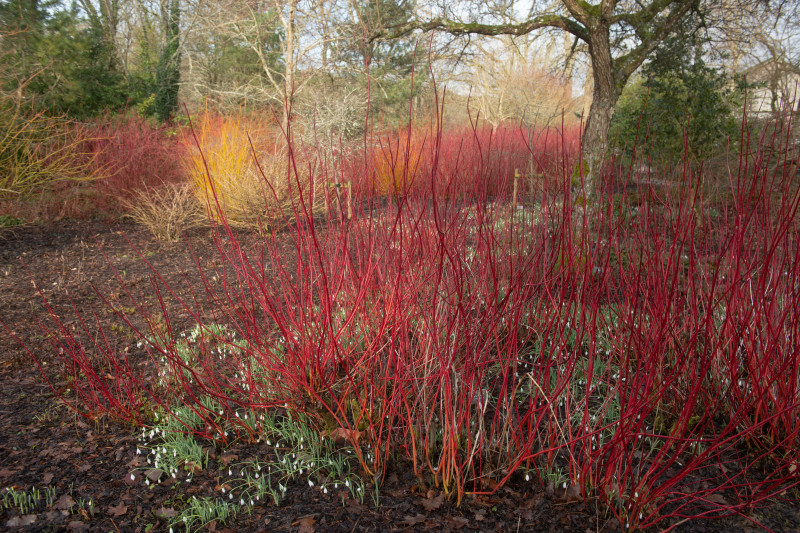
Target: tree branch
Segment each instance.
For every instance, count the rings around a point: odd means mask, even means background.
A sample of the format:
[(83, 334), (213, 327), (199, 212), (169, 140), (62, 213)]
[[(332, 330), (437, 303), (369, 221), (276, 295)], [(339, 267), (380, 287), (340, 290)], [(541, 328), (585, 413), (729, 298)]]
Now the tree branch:
[[(664, 5), (663, 9), (674, 5), (673, 10), (663, 19), (655, 24), (650, 30), (641, 34), (637, 30), (637, 35), (642, 41), (637, 47), (628, 53), (617, 58), (615, 62), (615, 70), (617, 70), (619, 80), (626, 80), (642, 63), (649, 54), (653, 52), (658, 45), (675, 27), (696, 4), (698, 0), (657, 0), (654, 4)], [(659, 14), (655, 13), (646, 15), (652, 20)]]
[(415, 31), (427, 32), (437, 30), (444, 31), (453, 35), (459, 35), (476, 34), (490, 36), (508, 35), (521, 36), (542, 28), (557, 28), (568, 32), (582, 40), (588, 41), (588, 33), (584, 25), (570, 18), (555, 14), (543, 14), (517, 24), (487, 24), (458, 22), (442, 18), (435, 19), (428, 21), (413, 21), (400, 25), (381, 28), (374, 32), (369, 38), (370, 43), (377, 40), (389, 40), (407, 36)]

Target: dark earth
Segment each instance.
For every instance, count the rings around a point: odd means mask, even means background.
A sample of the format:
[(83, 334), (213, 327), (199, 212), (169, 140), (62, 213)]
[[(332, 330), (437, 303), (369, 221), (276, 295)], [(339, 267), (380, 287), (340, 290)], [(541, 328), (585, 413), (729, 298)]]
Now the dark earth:
[[(55, 500), (49, 506), (43, 501), (23, 515), (18, 507), (0, 508), (0, 531), (167, 531), (170, 518), (181, 512), (189, 496), (217, 496), (221, 470), (231, 458), (253, 456), (253, 445), (241, 443), (214, 450), (209, 466), (188, 485), (174, 482), (149, 486), (129, 475), (140, 464), (134, 427), (109, 416), (86, 420), (63, 405), (55, 396), (30, 354), (41, 362), (56, 391), (65, 389), (58, 377), (55, 353), (38, 322), (46, 319), (45, 307), (36, 286), (69, 328), (78, 323), (73, 304), (88, 318), (92, 309), (117, 347), (133, 341), (116, 323), (113, 313), (97, 294), (103, 295), (111, 305), (123, 307), (131, 304), (109, 266), (113, 266), (129, 288), (144, 295), (150, 286), (151, 270), (133, 248), (138, 249), (170, 285), (184, 286), (196, 268), (187, 243), (196, 251), (200, 265), (212, 265), (218, 256), (206, 228), (187, 235), (186, 242), (166, 243), (155, 240), (146, 229), (127, 222), (97, 221), (65, 221), (0, 229), (0, 330), (0, 487), (21, 490), (55, 488)], [(423, 487), (402, 463), (389, 472), (380, 490), (380, 505), (376, 508), (369, 498), (362, 505), (343, 492), (325, 494), (298, 481), (291, 483), (282, 504), (262, 503), (229, 524), (209, 524), (208, 531), (453, 531), (535, 531), (572, 532), (619, 531), (621, 525), (592, 501), (577, 501), (515, 478), (488, 496), (467, 495), (459, 507), (433, 487)], [(753, 531), (800, 532), (800, 504), (788, 500), (768, 502), (746, 515), (717, 519), (663, 520), (656, 529), (692, 532)], [(93, 510), (78, 504), (92, 500)], [(243, 238), (254, 242), (254, 234)], [(24, 350), (14, 336), (26, 344)]]

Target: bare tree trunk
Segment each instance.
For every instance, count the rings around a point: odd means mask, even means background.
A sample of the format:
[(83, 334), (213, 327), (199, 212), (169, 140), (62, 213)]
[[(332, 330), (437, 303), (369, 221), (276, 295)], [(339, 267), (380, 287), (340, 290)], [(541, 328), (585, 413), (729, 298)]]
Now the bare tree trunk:
[(620, 93), (619, 88), (625, 84), (616, 78), (611, 52), (608, 27), (597, 25), (590, 34), (589, 49), (592, 60), (593, 86), (591, 107), (583, 135), (581, 153), (582, 159), (587, 165), (585, 180), (586, 191), (587, 195), (591, 195), (597, 186), (596, 179), (601, 166), (608, 154), (609, 144), (608, 136), (611, 122)]
[(295, 41), (296, 37), (295, 32), (297, 0), (290, 0), (288, 3), (288, 11), (286, 20), (284, 26), (286, 32), (284, 84), (284, 109), (282, 122), (285, 131), (288, 131), (289, 122), (291, 118), (293, 100), (294, 88), (295, 58)]

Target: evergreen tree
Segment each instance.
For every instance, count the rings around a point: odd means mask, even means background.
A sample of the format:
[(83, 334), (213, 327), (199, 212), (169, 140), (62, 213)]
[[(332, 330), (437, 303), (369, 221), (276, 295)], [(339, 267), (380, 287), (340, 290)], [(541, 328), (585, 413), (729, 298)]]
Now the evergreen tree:
[(350, 67), (345, 71), (358, 72), (357, 81), (366, 87), (369, 82), (371, 112), (382, 123), (390, 125), (403, 125), (408, 121), (409, 109), (413, 103), (415, 114), (425, 110), (426, 104), (422, 98), (424, 88), (429, 81), (429, 70), (425, 61), (420, 61), (419, 57), (425, 55), (416, 49), (416, 42), (412, 37), (381, 41), (370, 40), (369, 36), (377, 28), (404, 24), (411, 20), (414, 6), (413, 0), (359, 0), (353, 4), (357, 12), (357, 20), (342, 27), (340, 45), (335, 52), (334, 60)]
[(693, 158), (705, 158), (722, 148), (728, 140), (736, 137), (739, 123), (736, 111), (741, 103), (742, 91), (721, 68), (711, 67), (706, 60), (706, 39), (697, 21), (689, 18), (672, 37), (662, 42), (651, 58), (643, 67), (641, 78), (624, 91), (612, 123), (611, 134), (618, 144), (630, 146), (638, 133), (640, 142), (646, 134), (649, 141), (659, 148), (659, 154), (669, 159), (681, 158), (684, 151), (684, 131), (688, 140), (689, 155)]
[(125, 106), (130, 91), (124, 76), (118, 69), (115, 51), (94, 25), (85, 23), (75, 5), (67, 9), (58, 1), (43, 2), (38, 0), (13, 0), (0, 3), (0, 30), (4, 36), (0, 44), (0, 68), (3, 72), (2, 87), (5, 93), (14, 91), (20, 83), (25, 83), (25, 107), (31, 111), (46, 109), (57, 114), (67, 114), (78, 117), (86, 117), (108, 109), (119, 109)]

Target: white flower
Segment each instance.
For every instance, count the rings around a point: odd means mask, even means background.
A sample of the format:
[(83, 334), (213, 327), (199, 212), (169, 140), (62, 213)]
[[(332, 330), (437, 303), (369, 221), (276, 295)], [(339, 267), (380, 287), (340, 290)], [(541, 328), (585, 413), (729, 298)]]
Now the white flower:
[(132, 473), (130, 477), (132, 481), (135, 480), (135, 474)]

